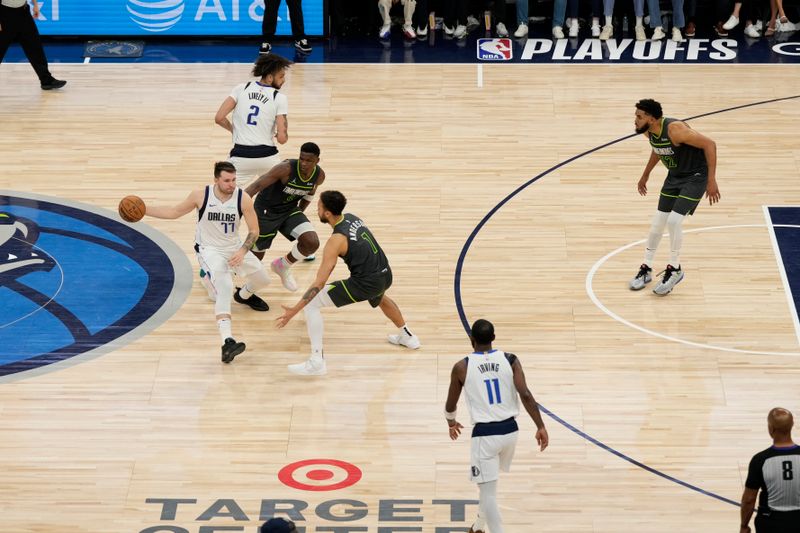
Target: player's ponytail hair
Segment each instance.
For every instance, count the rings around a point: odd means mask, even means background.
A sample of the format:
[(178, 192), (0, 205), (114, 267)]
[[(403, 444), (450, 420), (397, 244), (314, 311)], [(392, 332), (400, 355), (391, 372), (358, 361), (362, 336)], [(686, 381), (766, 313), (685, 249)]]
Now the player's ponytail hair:
[(293, 63), (293, 62), (279, 55), (270, 53), (271, 54), (260, 55), (254, 65), (252, 72), (253, 75), (262, 79), (270, 75), (275, 75), (281, 70), (290, 67)]

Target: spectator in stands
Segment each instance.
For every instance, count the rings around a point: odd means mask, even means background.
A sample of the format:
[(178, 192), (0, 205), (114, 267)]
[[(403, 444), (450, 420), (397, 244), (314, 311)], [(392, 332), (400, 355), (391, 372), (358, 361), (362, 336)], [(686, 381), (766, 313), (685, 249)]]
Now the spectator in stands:
[[(653, 29), (652, 40), (659, 40), (664, 39), (666, 35), (662, 27), (659, 4), (659, 0), (647, 0), (649, 15), (649, 25)], [(644, 15), (644, 0), (633, 0), (634, 8), (634, 12), (636, 23), (634, 29), (636, 40), (642, 41), (647, 39), (643, 23)], [(613, 28), (612, 17), (614, 9), (614, 0), (604, 0), (604, 7), (605, 23), (599, 36), (600, 40), (606, 40), (612, 37), (613, 33)]]
[(378, 9), (383, 22), (379, 34), (380, 39), (387, 39), (390, 37), (391, 25), (391, 19), (390, 12), (393, 5), (400, 3), (403, 8), (403, 15), (404, 21), (402, 29), (404, 36), (409, 39), (416, 38), (416, 33), (413, 26), (415, 7), (416, 9), (416, 0), (378, 0)]
[[(760, 37), (760, 33), (753, 23), (752, 7), (749, 2), (740, 1), (742, 2), (735, 2), (732, 13), (728, 19), (723, 25), (723, 28), (728, 31), (734, 29), (740, 22), (741, 18), (747, 17), (744, 32), (747, 37), (756, 38)], [(743, 10), (744, 15), (741, 14)]]
[[(312, 47), (309, 45), (304, 32), (304, 24), (302, 6), (302, 0), (285, 0), (289, 11), (289, 16), (291, 20), (291, 26), (295, 49), (302, 53), (307, 54), (312, 51)], [(281, 0), (264, 0), (264, 15), (262, 21), (262, 42), (259, 53), (262, 54), (267, 54), (271, 52), (271, 44), (274, 39), (276, 31), (279, 6)]]

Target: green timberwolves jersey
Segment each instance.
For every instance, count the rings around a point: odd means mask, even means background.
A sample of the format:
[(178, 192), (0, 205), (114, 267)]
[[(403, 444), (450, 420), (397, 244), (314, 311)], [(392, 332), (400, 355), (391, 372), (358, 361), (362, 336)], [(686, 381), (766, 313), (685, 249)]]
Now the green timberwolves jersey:
[(661, 131), (659, 135), (650, 132), (649, 138), (652, 149), (659, 157), (668, 170), (670, 176), (681, 177), (689, 176), (699, 173), (707, 175), (708, 171), (707, 164), (703, 150), (687, 144), (675, 146), (669, 137), (668, 130), (669, 124), (677, 120), (672, 118), (662, 118)]
[(288, 213), (297, 208), (299, 202), (313, 191), (320, 174), (320, 168), (316, 165), (310, 177), (304, 179), (300, 173), (299, 160), (291, 158), (288, 162), (290, 166), (290, 176), (286, 184), (279, 181), (260, 192), (256, 198), (254, 205), (257, 212), (264, 212), (272, 214)]
[(334, 234), (343, 234), (348, 240), (348, 249), (343, 258), (348, 267), (353, 278), (368, 278), (384, 274), (389, 271), (388, 260), (377, 241), (361, 219), (352, 214), (346, 213), (333, 229)]

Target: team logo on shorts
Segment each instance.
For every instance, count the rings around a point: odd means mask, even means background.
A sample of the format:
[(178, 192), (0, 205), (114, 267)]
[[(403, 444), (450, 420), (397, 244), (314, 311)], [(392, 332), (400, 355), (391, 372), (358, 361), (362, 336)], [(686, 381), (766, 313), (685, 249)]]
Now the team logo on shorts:
[(479, 477), (480, 475), (480, 469), (476, 466), (472, 466), (471, 469), (472, 477)]
[(38, 369), (82, 355), (100, 355), (134, 340), (167, 320), (183, 303), (191, 287), (192, 273), (185, 255), (167, 238), (143, 224), (129, 225), (120, 221), (114, 213), (90, 206), (48, 197), (0, 191), (0, 341), (0, 377)]
[(492, 61), (506, 61), (512, 59), (512, 50), (511, 39), (507, 38), (482, 38), (477, 40), (477, 57), (479, 60)]

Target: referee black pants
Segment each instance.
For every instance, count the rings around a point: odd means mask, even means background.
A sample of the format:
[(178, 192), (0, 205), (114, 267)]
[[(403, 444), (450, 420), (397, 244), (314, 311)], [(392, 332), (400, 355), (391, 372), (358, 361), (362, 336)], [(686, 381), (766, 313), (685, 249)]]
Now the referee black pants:
[[(271, 43), (274, 38), (276, 30), (279, 6), (282, 0), (265, 0), (264, 16), (262, 22), (262, 35), (265, 42)], [(292, 33), (294, 40), (300, 40), (305, 38), (303, 15), (301, 3), (302, 0), (286, 0), (289, 11), (291, 22)]]
[(53, 77), (49, 71), (48, 64), (37, 27), (27, 4), (18, 8), (7, 7), (0, 4), (0, 64), (12, 42), (18, 41), (41, 83), (46, 83), (52, 81)]
[(756, 533), (796, 533), (800, 532), (800, 511), (784, 512), (766, 511), (758, 511), (755, 520), (755, 527)]

